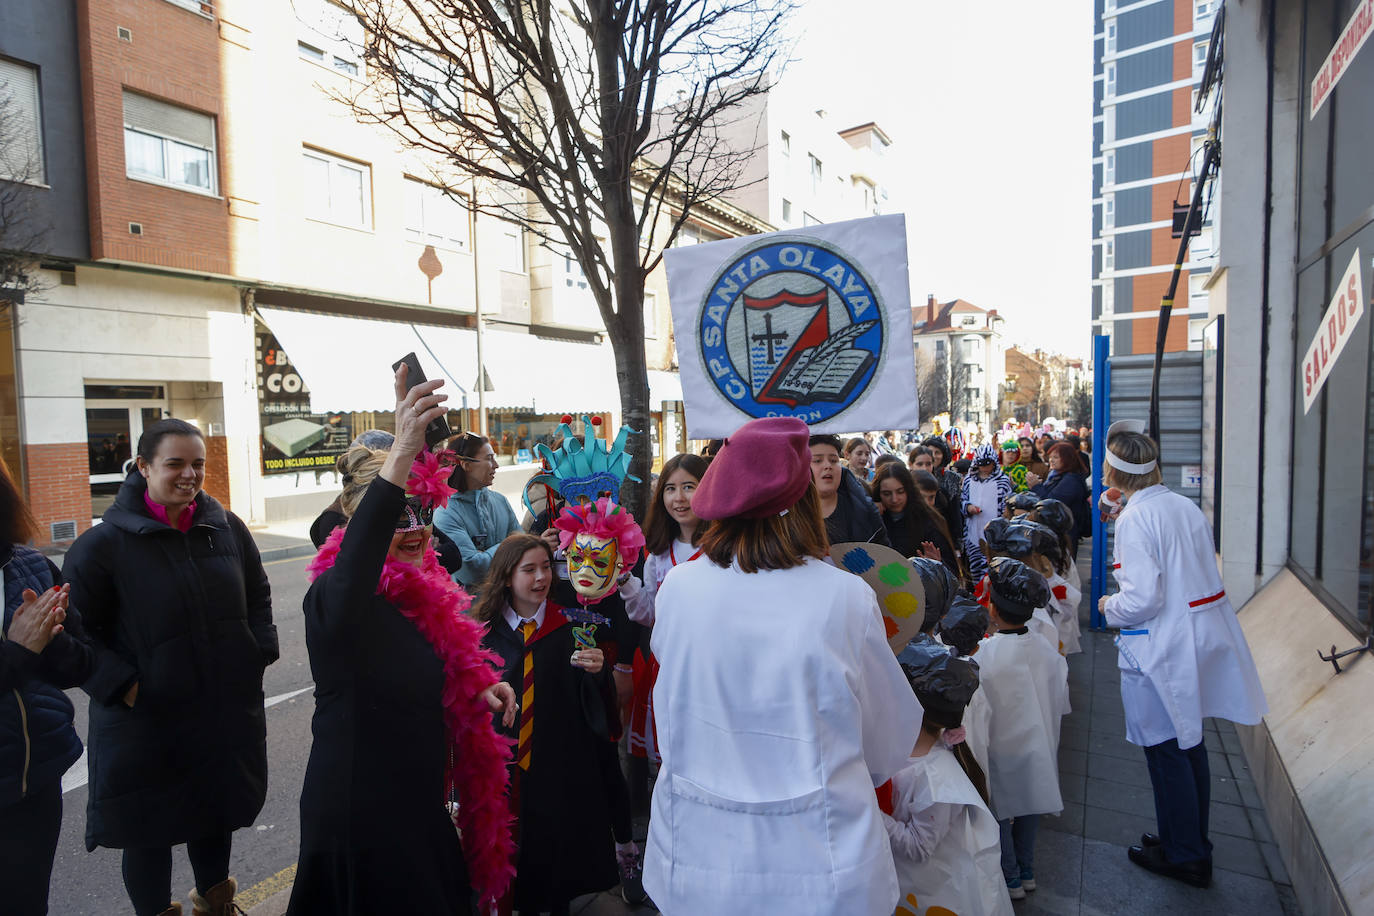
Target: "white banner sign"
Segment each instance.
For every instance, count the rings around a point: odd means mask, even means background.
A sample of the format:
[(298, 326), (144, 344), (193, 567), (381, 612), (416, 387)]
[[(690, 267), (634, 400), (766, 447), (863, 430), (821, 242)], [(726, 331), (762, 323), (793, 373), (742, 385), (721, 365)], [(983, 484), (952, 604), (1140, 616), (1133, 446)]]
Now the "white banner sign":
[(1351, 61), (1360, 50), (1374, 28), (1374, 0), (1359, 0), (1354, 12), (1319, 70), (1312, 81), (1309, 119), (1314, 118), (1346, 71)]
[(1353, 335), (1354, 328), (1364, 313), (1364, 300), (1361, 278), (1360, 253), (1357, 249), (1345, 273), (1339, 282), (1336, 293), (1329, 305), (1302, 362), (1300, 382), (1304, 393), (1304, 413), (1309, 412), (1317, 396), (1329, 377), (1342, 350)]
[(816, 433), (916, 428), (918, 424), (904, 216), (898, 214), (669, 249), (665, 258), (689, 438), (701, 439), (731, 436), (749, 418), (792, 415), (806, 421)]

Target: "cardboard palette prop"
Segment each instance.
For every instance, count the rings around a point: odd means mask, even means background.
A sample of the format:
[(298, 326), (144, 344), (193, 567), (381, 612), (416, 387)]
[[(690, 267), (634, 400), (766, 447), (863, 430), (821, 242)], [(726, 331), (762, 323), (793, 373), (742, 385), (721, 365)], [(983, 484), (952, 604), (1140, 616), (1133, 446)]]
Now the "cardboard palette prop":
[(889, 645), (896, 655), (919, 633), (924, 617), (924, 588), (921, 578), (910, 562), (897, 551), (884, 545), (861, 542), (850, 542), (831, 545), (830, 555), (836, 566), (861, 578), (874, 590), (883, 620)]

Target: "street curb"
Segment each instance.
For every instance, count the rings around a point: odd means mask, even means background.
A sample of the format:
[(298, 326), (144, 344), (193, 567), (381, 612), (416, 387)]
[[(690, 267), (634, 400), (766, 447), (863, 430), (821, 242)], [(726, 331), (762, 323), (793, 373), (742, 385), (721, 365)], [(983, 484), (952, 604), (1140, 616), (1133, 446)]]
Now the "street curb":
[(297, 545), (269, 548), (260, 551), (261, 562), (266, 563), (314, 555), (317, 551), (315, 547), (308, 543)]

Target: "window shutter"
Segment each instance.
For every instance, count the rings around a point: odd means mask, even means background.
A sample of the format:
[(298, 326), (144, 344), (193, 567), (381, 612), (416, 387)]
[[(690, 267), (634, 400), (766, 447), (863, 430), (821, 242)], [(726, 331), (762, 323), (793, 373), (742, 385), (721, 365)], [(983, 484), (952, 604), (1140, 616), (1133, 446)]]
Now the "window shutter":
[(0, 177), (41, 183), (46, 181), (42, 141), (37, 70), (32, 67), (0, 58), (0, 108), (3, 112), (0, 122)]
[(125, 125), (133, 129), (146, 131), (177, 139), (208, 150), (214, 149), (214, 117), (174, 105), (149, 97), (126, 91), (123, 96)]

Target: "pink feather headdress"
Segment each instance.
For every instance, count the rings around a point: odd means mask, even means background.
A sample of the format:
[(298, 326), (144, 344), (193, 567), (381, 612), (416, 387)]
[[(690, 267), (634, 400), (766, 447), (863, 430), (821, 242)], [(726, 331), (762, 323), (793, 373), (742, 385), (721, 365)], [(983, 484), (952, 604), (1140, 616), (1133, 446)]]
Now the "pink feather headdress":
[(451, 452), (435, 453), (426, 448), (421, 450), (411, 467), (406, 490), (407, 494), (414, 497), (426, 508), (432, 509), (446, 506), (450, 497), (456, 490), (449, 485), (448, 481), (453, 471), (452, 463), (447, 464), (441, 459), (452, 454)]
[(560, 532), (560, 549), (567, 550), (577, 534), (584, 533), (607, 540), (616, 539), (620, 556), (625, 569), (630, 569), (637, 562), (646, 542), (642, 531), (630, 513), (606, 497), (601, 497), (594, 503), (566, 506), (553, 524)]

